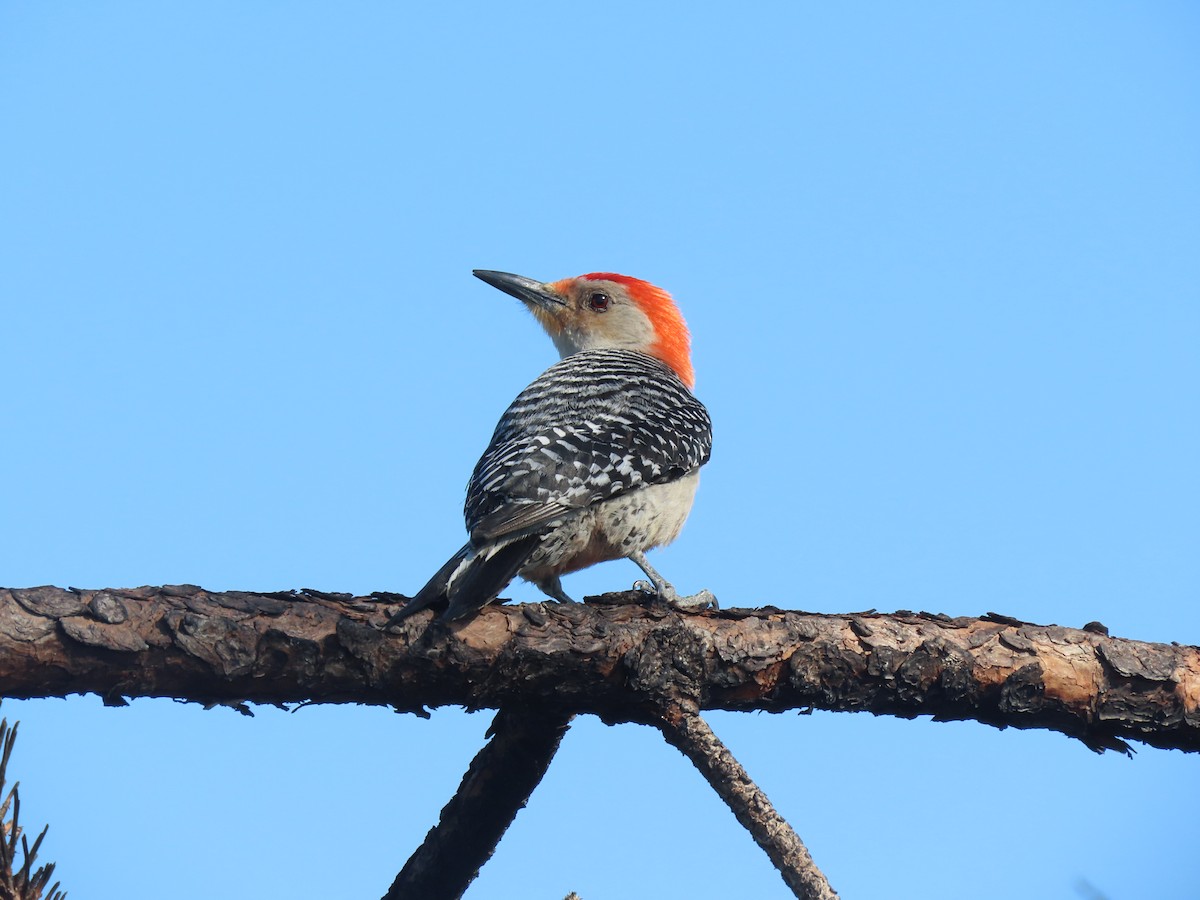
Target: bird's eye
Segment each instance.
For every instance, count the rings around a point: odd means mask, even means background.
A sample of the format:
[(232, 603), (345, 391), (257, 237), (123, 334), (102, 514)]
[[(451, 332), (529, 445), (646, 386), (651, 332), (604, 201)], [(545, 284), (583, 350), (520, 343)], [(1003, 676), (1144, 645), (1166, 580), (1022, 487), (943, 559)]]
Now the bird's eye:
[(599, 312), (603, 312), (607, 310), (611, 304), (611, 300), (609, 296), (602, 292), (595, 292), (590, 295), (589, 300), (589, 305), (592, 310)]

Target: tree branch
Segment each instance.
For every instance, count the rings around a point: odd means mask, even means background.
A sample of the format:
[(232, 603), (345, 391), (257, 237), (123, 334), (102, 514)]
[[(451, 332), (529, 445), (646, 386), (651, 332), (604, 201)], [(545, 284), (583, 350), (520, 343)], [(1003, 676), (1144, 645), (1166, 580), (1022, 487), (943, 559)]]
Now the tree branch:
[(693, 712), (674, 707), (663, 716), (659, 726), (667, 740), (688, 757), (772, 861), (788, 886), (799, 900), (835, 900), (838, 896), (812, 859), (803, 843), (704, 720)]
[(569, 725), (568, 715), (500, 709), (488, 732), (491, 739), (472, 761), (456, 794), (442, 811), (440, 820), (403, 867), (383, 900), (458, 900), (490, 857), (501, 838), (544, 775)]
[(592, 604), (492, 606), (468, 622), (444, 626), (419, 613), (388, 634), (381, 629), (394, 605), (346, 595), (207, 591), (185, 585), (127, 590), (0, 589), (0, 694), (22, 699), (95, 691), (112, 704), (126, 697), (166, 696), (210, 703), (350, 702), (388, 704), (411, 712), (448, 704), (594, 713), (609, 722), (656, 723), (664, 702), (682, 702), (700, 710), (820, 709), (981, 721), (998, 727), (1047, 728), (1081, 739), (1094, 749), (1126, 749), (1127, 739), (1194, 752), (1200, 750), (1200, 649), (1123, 640), (1092, 630), (1025, 624), (1001, 617), (957, 618), (920, 613), (815, 615), (769, 608), (681, 614), (661, 606), (631, 605), (640, 595), (605, 595)]

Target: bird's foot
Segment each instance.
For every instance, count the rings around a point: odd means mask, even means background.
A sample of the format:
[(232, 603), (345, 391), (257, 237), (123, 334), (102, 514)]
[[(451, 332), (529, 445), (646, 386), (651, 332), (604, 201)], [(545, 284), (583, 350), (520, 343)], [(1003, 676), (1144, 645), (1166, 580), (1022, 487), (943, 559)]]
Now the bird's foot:
[(552, 602), (564, 604), (572, 604), (579, 603), (575, 599), (566, 594), (561, 585), (560, 579), (556, 576), (552, 576), (535, 583)]
[(644, 580), (639, 580), (632, 585), (634, 589), (653, 595), (662, 600), (669, 606), (680, 611), (696, 611), (710, 608), (714, 610), (719, 609), (719, 604), (715, 596), (710, 590), (704, 589), (692, 595), (679, 595), (671, 584), (664, 582), (659, 586)]
[(719, 610), (718, 600), (712, 592), (705, 588), (693, 594), (682, 596), (676, 595), (674, 599), (667, 601), (671, 606), (681, 611), (696, 611), (708, 609)]

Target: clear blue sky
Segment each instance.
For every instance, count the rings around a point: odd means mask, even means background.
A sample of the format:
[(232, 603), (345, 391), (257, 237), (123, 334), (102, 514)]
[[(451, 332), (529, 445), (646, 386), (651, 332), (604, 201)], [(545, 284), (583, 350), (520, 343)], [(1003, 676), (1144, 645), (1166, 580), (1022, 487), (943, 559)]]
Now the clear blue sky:
[[(0, 6), (0, 422), (0, 584), (103, 587), (192, 581), (214, 589), (415, 590), (461, 541), (464, 482), (507, 401), (554, 359), (553, 347), (517, 303), (469, 276), (479, 266), (551, 279), (603, 268), (646, 278), (673, 290), (693, 327), (699, 393), (716, 420), (715, 452), (681, 541), (651, 556), (683, 591), (709, 587), (726, 603), (834, 611), (909, 608), (1080, 625), (1096, 618), (1124, 637), (1200, 644), (1200, 11), (1191, 3), (741, 4), (733, 14), (686, 4), (524, 5), (8, 2)], [(376, 708), (261, 709), (255, 718), (161, 700), (112, 710), (89, 698), (3, 704), (23, 725), (13, 764), (27, 824), (52, 823), (44, 850), (74, 898), (378, 897), (433, 821), (480, 743), (491, 715), (440, 709), (428, 722)], [(797, 829), (844, 898), (1075, 898), (1194, 898), (1200, 760), (1144, 747), (1132, 761), (1054, 735), (851, 715), (716, 715), (710, 721)], [(788, 897), (774, 870), (685, 760), (650, 730), (581, 720), (469, 898)], [(627, 588), (639, 574), (630, 563), (611, 563), (566, 579), (573, 594)]]

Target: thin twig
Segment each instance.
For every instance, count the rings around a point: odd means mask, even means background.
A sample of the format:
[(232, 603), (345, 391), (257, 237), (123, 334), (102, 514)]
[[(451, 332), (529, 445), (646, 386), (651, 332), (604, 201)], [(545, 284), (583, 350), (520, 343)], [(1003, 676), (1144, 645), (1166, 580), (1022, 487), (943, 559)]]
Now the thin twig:
[(707, 724), (697, 713), (675, 707), (658, 723), (667, 741), (688, 757), (772, 861), (789, 887), (799, 900), (833, 900), (838, 897), (823, 874), (817, 867), (800, 839)]
[(443, 808), (440, 819), (397, 876), (383, 900), (458, 900), (476, 876), (481, 866), (490, 858), (501, 838), (544, 775), (569, 725), (570, 716), (556, 712), (499, 710), (488, 732), (491, 739), (472, 761), (454, 797)]

